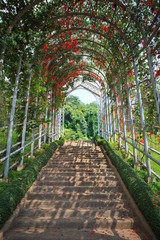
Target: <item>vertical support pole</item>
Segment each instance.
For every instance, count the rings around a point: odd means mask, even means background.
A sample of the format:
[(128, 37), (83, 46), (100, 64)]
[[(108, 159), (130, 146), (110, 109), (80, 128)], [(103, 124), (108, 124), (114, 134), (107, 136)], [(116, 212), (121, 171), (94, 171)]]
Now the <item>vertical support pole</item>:
[(137, 154), (136, 149), (135, 136), (134, 125), (132, 112), (131, 105), (130, 88), (129, 90), (128, 80), (125, 67), (124, 65), (125, 75), (125, 79), (127, 94), (128, 102), (128, 106), (130, 118), (131, 129), (132, 135), (133, 151), (134, 159), (136, 165), (137, 163)]
[(36, 129), (32, 128), (32, 135), (31, 148), (31, 156), (33, 156), (34, 148), (34, 143), (35, 139), (34, 136), (35, 130)]
[[(31, 156), (33, 156), (34, 150), (35, 134), (35, 128), (32, 128), (32, 135), (31, 148)], [(36, 98), (36, 107), (38, 103), (38, 98)], [(36, 112), (35, 110), (34, 117), (35, 119), (36, 116)]]
[(121, 148), (121, 144), (120, 131), (119, 117), (118, 101), (117, 93), (115, 83), (115, 78), (114, 81), (114, 89), (116, 97), (116, 110), (117, 122), (117, 126), (118, 130), (117, 128), (118, 132), (119, 146), (119, 148)]
[(58, 119), (59, 131), (58, 136), (58, 140), (61, 136), (61, 107), (59, 110)]
[(103, 127), (102, 120), (103, 116), (102, 111), (102, 96), (101, 94), (100, 101), (100, 116), (101, 122), (100, 120), (101, 124), (101, 137), (103, 137)]
[[(45, 123), (44, 134), (44, 143), (46, 143), (46, 139), (47, 129), (47, 123)], [(48, 109), (49, 108), (46, 108), (45, 117), (45, 121), (47, 121)]]
[(54, 136), (55, 132), (54, 125), (55, 127), (54, 120), (55, 120), (54, 115), (54, 108), (53, 106), (52, 117), (52, 142), (53, 142), (55, 137)]
[[(115, 114), (114, 105), (114, 101), (112, 101), (113, 113), (113, 130), (114, 138), (114, 142), (116, 142), (116, 137), (115, 128), (116, 130), (115, 123)], [(113, 98), (113, 91), (112, 93), (112, 100)]]
[(143, 28), (140, 30), (142, 30), (143, 38), (144, 38), (145, 46), (147, 54), (148, 62), (150, 73), (151, 80), (153, 89), (154, 95), (156, 106), (158, 120), (159, 126), (160, 124), (160, 102), (159, 93), (157, 87), (156, 80), (154, 76), (154, 70), (153, 66), (151, 53), (150, 48), (147, 44), (147, 37), (146, 39), (145, 34)]
[(107, 132), (107, 139), (109, 142), (109, 121), (108, 108), (108, 97), (106, 92), (106, 100), (105, 98), (106, 106), (106, 120), (107, 124), (106, 128)]
[(106, 131), (105, 132), (105, 136), (104, 136), (107, 140), (107, 122), (106, 109), (106, 93), (105, 96), (104, 103), (104, 107), (105, 121), (105, 125), (104, 123)]
[(59, 139), (58, 138), (57, 133), (58, 135), (58, 126), (57, 121), (58, 123), (58, 119), (57, 110), (55, 113), (55, 140)]
[(49, 121), (48, 134), (48, 142), (50, 145), (51, 133), (51, 126), (52, 114), (51, 110), (52, 112), (52, 92), (51, 90), (49, 102), (50, 103), (49, 110)]
[(23, 166), (24, 156), (23, 157), (24, 149), (25, 141), (26, 131), (27, 119), (28, 111), (29, 101), (29, 97), (31, 82), (32, 75), (32, 71), (30, 68), (29, 73), (29, 82), (28, 86), (27, 95), (25, 109), (25, 116), (23, 124), (22, 139), (21, 145), (22, 149), (21, 151), (22, 155), (20, 163), (20, 166)]
[(135, 76), (137, 92), (139, 105), (140, 112), (141, 124), (143, 132), (144, 148), (146, 161), (148, 176), (151, 177), (151, 170), (150, 159), (148, 157), (148, 143), (146, 130), (144, 114), (142, 100), (141, 92), (140, 87), (138, 76), (137, 69), (137, 67), (135, 63), (135, 60), (133, 59), (134, 72)]
[(103, 101), (104, 93), (102, 93), (101, 106), (101, 114), (102, 128), (102, 136), (104, 139), (104, 102)]
[(100, 137), (100, 125), (99, 112), (99, 105), (97, 103), (97, 109), (98, 123), (98, 134)]
[(109, 97), (109, 107), (108, 105), (109, 109), (109, 114), (110, 128), (110, 141), (112, 142), (113, 141), (112, 134), (112, 123), (111, 110), (111, 101)]
[(62, 134), (64, 137), (64, 112), (65, 110), (63, 105), (63, 121), (62, 119), (63, 125)]
[(10, 118), (10, 122), (8, 136), (7, 146), (6, 153), (6, 157), (7, 157), (5, 165), (4, 174), (4, 178), (6, 179), (8, 178), (9, 164), (10, 154), (11, 150), (11, 146), (13, 130), (13, 124), (14, 120), (15, 112), (17, 97), (17, 96), (19, 81), (20, 74), (22, 62), (22, 55), (20, 55), (18, 64), (16, 77), (15, 84), (14, 94), (13, 96), (11, 112)]
[(121, 106), (122, 108), (122, 112), (123, 126), (124, 133), (125, 147), (125, 151), (128, 156), (128, 145), (126, 140), (127, 140), (126, 124), (125, 118), (124, 107), (124, 103), (122, 91), (122, 85), (120, 79), (119, 81), (120, 95)]
[[(40, 123), (39, 128), (39, 137), (38, 146), (39, 150), (41, 148), (41, 144), (42, 136), (41, 138), (42, 134), (42, 123)], [(42, 113), (40, 116), (40, 121), (42, 118)]]
[(107, 109), (108, 123), (108, 141), (110, 142), (111, 141), (110, 128), (110, 120), (109, 107), (109, 95), (107, 98)]

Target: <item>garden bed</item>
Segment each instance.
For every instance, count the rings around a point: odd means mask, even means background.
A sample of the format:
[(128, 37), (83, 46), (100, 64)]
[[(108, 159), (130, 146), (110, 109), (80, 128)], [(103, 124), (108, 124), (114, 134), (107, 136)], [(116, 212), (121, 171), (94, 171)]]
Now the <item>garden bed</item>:
[(144, 181), (142, 177), (139, 176), (144, 174), (139, 174), (138, 175), (137, 170), (135, 170), (124, 161), (121, 156), (120, 157), (107, 141), (106, 139), (102, 139), (97, 137), (96, 140), (98, 144), (103, 146), (107, 155), (108, 155), (114, 166), (115, 166), (119, 173), (123, 181), (130, 193), (138, 207), (150, 225), (152, 229), (157, 237), (157, 239), (160, 239), (160, 197), (157, 192), (154, 192), (152, 187)]
[(24, 196), (27, 191), (31, 186), (35, 180), (42, 167), (46, 165), (46, 164), (58, 147), (63, 145), (65, 140), (64, 138), (59, 139), (61, 140), (57, 140), (50, 144), (41, 155), (40, 155), (23, 170), (18, 174), (17, 179), (15, 179), (11, 182), (5, 183), (1, 183), (0, 194), (0, 227), (2, 227), (6, 221), (11, 215)]

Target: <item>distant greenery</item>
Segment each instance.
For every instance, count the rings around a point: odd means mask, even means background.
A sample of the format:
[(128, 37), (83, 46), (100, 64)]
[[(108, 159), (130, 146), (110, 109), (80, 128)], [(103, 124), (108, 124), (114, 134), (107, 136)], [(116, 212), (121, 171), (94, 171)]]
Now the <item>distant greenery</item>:
[(66, 139), (71, 140), (76, 140), (80, 139), (85, 140), (90, 140), (94, 138), (97, 135), (98, 131), (98, 127), (97, 108), (97, 104), (93, 103), (87, 104), (86, 105), (80, 101), (78, 97), (72, 96), (71, 96), (66, 99), (65, 112), (65, 124), (64, 122), (65, 130), (65, 135)]

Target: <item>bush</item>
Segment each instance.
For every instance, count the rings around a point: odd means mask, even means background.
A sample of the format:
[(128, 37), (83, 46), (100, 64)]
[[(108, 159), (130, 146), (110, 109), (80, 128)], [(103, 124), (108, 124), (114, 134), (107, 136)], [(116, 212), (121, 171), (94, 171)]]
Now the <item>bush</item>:
[(117, 169), (122, 179), (133, 198), (137, 205), (140, 210), (141, 211), (155, 233), (157, 237), (157, 239), (160, 239), (160, 198), (157, 193), (153, 192), (149, 185), (142, 179), (140, 178), (134, 169), (131, 168), (114, 150), (107, 141), (106, 139), (101, 139), (103, 138), (96, 137), (96, 140), (99, 145), (103, 145), (104, 149), (114, 165)]
[(47, 147), (43, 154), (39, 156), (24, 170), (23, 170), (19, 176), (19, 178), (15, 180), (11, 183), (6, 186), (6, 184), (5, 183), (5, 188), (0, 188), (0, 227), (2, 227), (6, 221), (8, 219), (15, 209), (17, 205), (21, 200), (24, 196), (26, 192), (31, 186), (32, 184), (35, 180), (38, 174), (41, 169), (48, 161), (59, 145), (61, 146), (64, 144), (65, 140), (64, 138), (59, 139), (61, 140), (57, 140), (50, 144), (48, 148)]

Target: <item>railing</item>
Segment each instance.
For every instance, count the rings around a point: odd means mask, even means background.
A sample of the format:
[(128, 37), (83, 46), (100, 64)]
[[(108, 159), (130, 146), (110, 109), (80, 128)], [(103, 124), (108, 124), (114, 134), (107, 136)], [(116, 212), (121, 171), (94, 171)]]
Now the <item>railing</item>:
[[(120, 136), (122, 135), (117, 133), (119, 132), (115, 132), (115, 134), (119, 137), (124, 141), (125, 141), (133, 147), (135, 147), (136, 150), (145, 155), (146, 155), (145, 151), (144, 151), (137, 146), (136, 145), (134, 146), (132, 142), (126, 139), (125, 140), (123, 136)], [(154, 161), (156, 164), (160, 166), (160, 162), (148, 153), (147, 156), (150, 160)], [(160, 155), (160, 152), (150, 147), (148, 147), (148, 150), (157, 154)], [(142, 159), (137, 157), (138, 162), (140, 162), (143, 166), (144, 167), (147, 169), (147, 165), (142, 161), (140, 160)], [(159, 180), (160, 178), (160, 177), (155, 171), (151, 169), (152, 174), (158, 178)], [(129, 150), (127, 151), (133, 156), (134, 156), (133, 152)], [(144, 147), (144, 144), (139, 142), (137, 143)], [(121, 148), (122, 146), (125, 150), (125, 146), (121, 143)], [(107, 136), (112, 137), (110, 136), (109, 136), (105, 131), (105, 136)], [(132, 139), (130, 136), (127, 136), (127, 138)], [(119, 142), (117, 139), (116, 142)], [(113, 138), (113, 135), (112, 136)]]
[[(38, 144), (35, 142), (40, 139), (42, 139), (46, 134), (47, 139), (52, 138), (56, 139), (56, 133), (55, 133), (50, 136), (45, 132), (45, 131), (40, 134), (42, 135), (39, 135), (39, 133), (34, 134), (34, 138), (33, 136), (28, 137), (25, 141), (25, 144), (22, 148), (21, 143), (22, 142), (18, 142), (12, 145), (11, 148), (12, 149), (18, 147), (17, 149), (10, 153), (10, 157), (11, 157), (20, 152), (24, 149), (25, 149), (32, 144), (33, 144), (34, 148), (34, 150), (38, 148)], [(2, 155), (2, 156), (0, 159), (0, 163), (2, 163), (6, 161), (7, 157), (8, 156), (4, 156), (3, 155), (7, 153), (5, 152), (7, 151), (6, 148), (0, 151), (0, 155)], [(9, 170), (13, 169), (18, 163), (19, 165), (20, 159), (19, 161), (17, 157), (17, 161), (12, 164), (9, 168)], [(30, 153), (31, 155), (31, 150), (29, 150), (24, 154), (23, 155), (24, 158), (28, 156)], [(0, 177), (3, 177), (3, 173), (2, 174), (1, 172)], [(44, 140), (41, 140), (41, 143), (44, 143)], [(30, 141), (28, 143), (28, 140), (32, 140)], [(7, 129), (7, 127), (2, 127), (5, 128)]]

